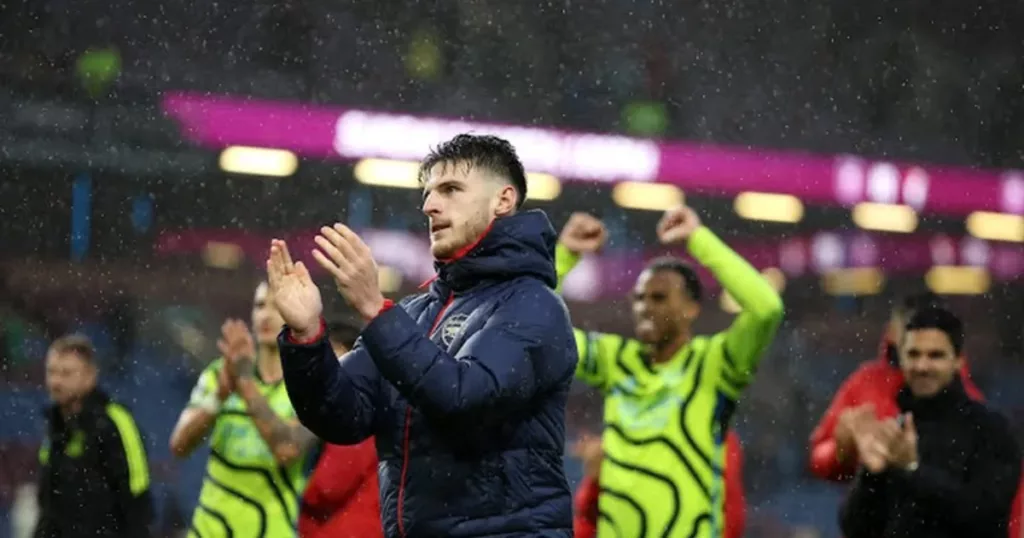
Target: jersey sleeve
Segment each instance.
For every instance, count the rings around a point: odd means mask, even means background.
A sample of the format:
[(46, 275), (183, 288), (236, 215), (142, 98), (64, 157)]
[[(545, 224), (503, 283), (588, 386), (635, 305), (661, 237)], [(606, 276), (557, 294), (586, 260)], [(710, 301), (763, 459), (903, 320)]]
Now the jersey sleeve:
[(606, 392), (614, 383), (614, 369), (617, 359), (621, 354), (627, 342), (625, 338), (618, 335), (584, 331), (579, 329), (573, 329), (579, 356), (575, 374), (576, 378), (585, 383)]
[(106, 477), (115, 495), (120, 518), (124, 523), (127, 535), (141, 537), (149, 536), (153, 515), (153, 508), (150, 490), (150, 479), (149, 466), (143, 439), (134, 419), (128, 410), (117, 404), (111, 403), (106, 406), (106, 415), (112, 426), (103, 439), (105, 457), (103, 463)]
[(555, 260), (557, 279), (557, 286), (556, 290), (561, 293), (563, 283), (565, 278), (580, 261), (580, 256), (562, 245), (557, 243), (555, 251)]
[(205, 368), (200, 374), (196, 383), (191, 392), (187, 405), (189, 407), (212, 409), (217, 407), (218, 374), (222, 361), (218, 359)]
[(715, 337), (715, 342), (721, 342), (721, 353), (712, 354), (721, 360), (716, 381), (720, 390), (735, 399), (750, 382), (762, 356), (772, 341), (783, 318), (783, 304), (781, 298), (769, 282), (752, 266), (704, 226), (696, 230), (690, 238), (688, 244), (689, 253), (702, 265), (706, 267), (743, 309), (720, 339)]
[(49, 469), (51, 445), (50, 437), (48, 433), (42, 441), (38, 454), (39, 464), (37, 472), (38, 479), (37, 486), (37, 500), (39, 512), (33, 538), (51, 538), (56, 535), (53, 526), (54, 521), (57, 516), (53, 513), (53, 508), (50, 502), (50, 492), (52, 487), (50, 481), (51, 474)]
[[(613, 366), (626, 343), (626, 339), (617, 335), (586, 331), (574, 328), (574, 335), (579, 357), (575, 373), (576, 378), (604, 392), (613, 384)], [(558, 244), (555, 251), (556, 270), (558, 279), (558, 286), (556, 290), (560, 291), (565, 278), (578, 263), (580, 259), (579, 255)]]

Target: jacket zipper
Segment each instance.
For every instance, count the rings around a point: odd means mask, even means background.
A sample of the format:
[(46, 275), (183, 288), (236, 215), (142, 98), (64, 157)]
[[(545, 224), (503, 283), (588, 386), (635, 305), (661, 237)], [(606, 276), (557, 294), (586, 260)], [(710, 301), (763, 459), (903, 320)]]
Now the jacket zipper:
[[(404, 422), (402, 449), (403, 459), (399, 485), (397, 511), (399, 534), (402, 538), (406, 537), (403, 514), (404, 499), (409, 460), (409, 449), (412, 413), (412, 406), (407, 403)], [(451, 294), (437, 315), (428, 333), (428, 337), (432, 336), (437, 327), (454, 300), (454, 294)]]

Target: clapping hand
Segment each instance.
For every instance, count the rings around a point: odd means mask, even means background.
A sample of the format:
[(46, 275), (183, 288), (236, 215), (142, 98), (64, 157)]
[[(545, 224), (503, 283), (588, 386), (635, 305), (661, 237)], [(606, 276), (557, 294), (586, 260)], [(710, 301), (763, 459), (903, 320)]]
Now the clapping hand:
[(662, 244), (667, 245), (678, 244), (687, 241), (694, 231), (700, 227), (701, 222), (695, 211), (688, 206), (683, 205), (666, 211), (657, 226), (657, 234), (659, 239)]
[(593, 253), (599, 251), (604, 245), (607, 239), (607, 230), (601, 221), (592, 215), (580, 211), (572, 214), (560, 233), (559, 243), (575, 254)]
[(855, 418), (852, 425), (853, 435), (859, 460), (862, 466), (871, 473), (879, 473), (884, 471), (888, 465), (889, 453), (889, 444), (896, 432), (892, 430), (895, 425), (893, 421), (880, 422), (872, 416), (861, 415)]
[(346, 225), (336, 224), (332, 227), (322, 227), (319, 234), (315, 239), (319, 249), (313, 251), (313, 256), (320, 265), (332, 275), (338, 290), (350, 305), (366, 320), (372, 320), (384, 306), (385, 300), (379, 286), (379, 271), (369, 247)]
[(229, 319), (221, 326), (222, 336), (218, 341), (217, 345), (224, 359), (222, 373), (226, 372), (227, 378), (226, 382), (232, 389), (237, 386), (240, 379), (250, 377), (254, 375), (255, 346), (249, 329), (245, 323), (239, 320)]
[(903, 417), (906, 422), (902, 426), (895, 418), (882, 421), (878, 421), (871, 418), (860, 421), (855, 427), (854, 436), (860, 460), (863, 466), (871, 473), (879, 473), (890, 467), (909, 468), (917, 463), (917, 436), (912, 417), (908, 414)]
[(889, 463), (899, 468), (906, 469), (911, 469), (918, 464), (918, 457), (917, 442), (918, 438), (912, 414), (908, 413), (903, 416), (903, 421), (902, 426), (891, 441), (889, 449)]
[(216, 394), (218, 401), (222, 402), (226, 400), (236, 388), (234, 380), (230, 374), (229, 369), (226, 364), (217, 372), (217, 390)]
[(850, 455), (856, 455), (855, 435), (855, 431), (857, 427), (866, 421), (875, 419), (875, 413), (873, 404), (868, 403), (851, 408), (845, 409), (840, 415), (833, 436), (836, 442), (837, 450), (837, 456), (841, 462)]
[(285, 242), (277, 239), (272, 241), (270, 254), (267, 264), (268, 282), (273, 302), (293, 335), (300, 339), (306, 339), (318, 331), (322, 309), (322, 298), (307, 269), (302, 262), (293, 262)]

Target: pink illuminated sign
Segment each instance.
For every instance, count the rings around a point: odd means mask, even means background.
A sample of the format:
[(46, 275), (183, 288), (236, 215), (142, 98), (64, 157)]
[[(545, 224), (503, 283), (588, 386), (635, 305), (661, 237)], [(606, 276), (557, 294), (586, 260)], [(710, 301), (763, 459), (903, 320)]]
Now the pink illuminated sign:
[(715, 195), (733, 195), (746, 191), (792, 194), (811, 204), (850, 205), (858, 202), (903, 203), (927, 213), (962, 215), (978, 210), (1024, 214), (1024, 174), (1014, 171), (997, 171), (876, 161), (847, 156), (828, 156), (676, 142), (657, 142), (613, 135), (572, 132), (537, 127), (479, 123), (363, 110), (343, 109), (175, 92), (164, 97), (163, 110), (182, 125), (187, 138), (211, 148), (244, 145), (289, 149), (307, 157), (351, 160), (370, 157), (413, 160), (421, 158), (432, 146), (461, 132), (491, 133), (511, 140), (529, 170), (581, 181), (655, 181), (675, 184), (687, 190)]

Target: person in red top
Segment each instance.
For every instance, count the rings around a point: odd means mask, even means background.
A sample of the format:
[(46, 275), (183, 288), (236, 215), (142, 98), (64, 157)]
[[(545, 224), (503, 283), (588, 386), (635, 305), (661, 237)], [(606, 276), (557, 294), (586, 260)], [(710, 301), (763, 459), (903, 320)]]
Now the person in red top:
[[(810, 438), (810, 468), (813, 474), (824, 480), (842, 482), (850, 480), (855, 474), (858, 464), (852, 426), (863, 415), (872, 414), (879, 419), (895, 417), (899, 412), (895, 397), (905, 380), (898, 366), (897, 344), (902, 338), (905, 322), (913, 311), (926, 307), (943, 306), (941, 298), (930, 292), (907, 297), (892, 310), (885, 335), (877, 359), (864, 363), (843, 382)], [(1017, 494), (1011, 519), (1009, 538), (1023, 538), (1021, 526), (1021, 513), (1024, 506), (1024, 483)], [(971, 379), (965, 362), (960, 374), (965, 390), (970, 397), (979, 401), (985, 398)]]
[[(600, 437), (586, 436), (574, 447), (574, 454), (584, 462), (584, 477), (577, 490), (574, 500), (574, 538), (596, 538), (599, 514), (598, 501), (600, 489), (598, 476), (601, 456)], [(742, 480), (742, 449), (737, 434), (730, 428), (726, 438), (726, 448), (724, 506), (724, 538), (742, 538), (745, 527), (745, 498)]]
[[(303, 496), (298, 525), (298, 537), (303, 538), (384, 538), (380, 516), (379, 491), (377, 469), (378, 461), (373, 437), (356, 445), (346, 446), (324, 443), (321, 454)], [(330, 324), (328, 332), (336, 355), (341, 356), (351, 348), (359, 334), (359, 329), (350, 323), (338, 322)]]

